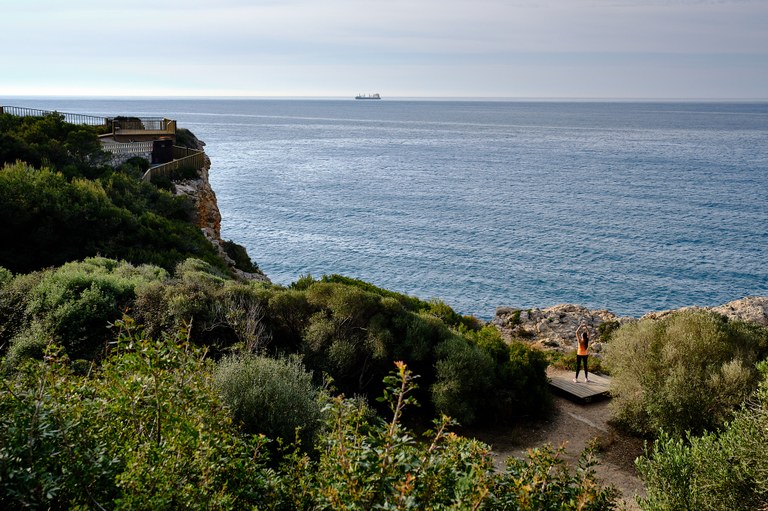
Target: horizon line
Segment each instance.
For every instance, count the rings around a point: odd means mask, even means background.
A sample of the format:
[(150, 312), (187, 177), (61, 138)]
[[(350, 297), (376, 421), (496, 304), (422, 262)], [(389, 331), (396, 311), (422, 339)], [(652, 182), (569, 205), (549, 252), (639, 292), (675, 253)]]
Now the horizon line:
[[(768, 97), (745, 98), (741, 97), (634, 97), (610, 96), (602, 97), (580, 96), (426, 96), (400, 95), (386, 96), (382, 95), (382, 100), (405, 101), (413, 100), (428, 101), (501, 101), (512, 102), (517, 101), (546, 102), (550, 101), (587, 102), (768, 102)], [(154, 100), (171, 100), (176, 99), (199, 100), (209, 99), (224, 100), (354, 100), (354, 95), (319, 95), (315, 96), (299, 95), (245, 95), (223, 94), (178, 94), (174, 95), (162, 94), (141, 94), (135, 95), (109, 94), (0, 94), (0, 98), (59, 99), (100, 99), (133, 100), (139, 99)]]

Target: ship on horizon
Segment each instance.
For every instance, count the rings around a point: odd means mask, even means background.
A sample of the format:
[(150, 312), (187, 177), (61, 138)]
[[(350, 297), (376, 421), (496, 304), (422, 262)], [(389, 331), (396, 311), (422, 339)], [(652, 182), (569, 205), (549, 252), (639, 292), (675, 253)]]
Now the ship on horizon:
[(354, 98), (357, 100), (380, 100), (381, 98), (380, 94), (378, 93), (374, 93), (369, 95), (363, 94), (359, 94)]

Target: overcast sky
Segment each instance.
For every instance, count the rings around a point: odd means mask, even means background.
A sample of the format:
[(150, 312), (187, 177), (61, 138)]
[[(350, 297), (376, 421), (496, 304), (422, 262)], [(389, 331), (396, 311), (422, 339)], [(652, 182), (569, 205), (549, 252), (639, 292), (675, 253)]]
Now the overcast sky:
[(163, 0), (0, 0), (0, 95), (137, 95), (332, 96), (348, 97), (360, 92), (379, 92), (385, 97), (635, 98), (768, 98), (768, 0)]

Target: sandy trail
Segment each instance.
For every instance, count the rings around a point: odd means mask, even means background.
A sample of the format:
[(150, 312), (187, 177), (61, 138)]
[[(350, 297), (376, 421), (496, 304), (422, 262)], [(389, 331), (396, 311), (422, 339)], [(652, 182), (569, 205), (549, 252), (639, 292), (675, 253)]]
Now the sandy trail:
[(527, 450), (548, 443), (554, 446), (565, 446), (565, 459), (575, 467), (582, 450), (592, 441), (597, 440), (599, 447), (598, 456), (601, 464), (596, 467), (597, 474), (604, 484), (612, 485), (620, 491), (627, 510), (639, 510), (635, 500), (635, 495), (644, 495), (644, 489), (635, 469), (633, 460), (643, 452), (643, 441), (622, 434), (609, 424), (611, 413), (608, 400), (583, 405), (574, 403), (562, 397), (554, 396), (554, 411), (552, 416), (545, 420), (517, 425), (511, 428), (472, 432), (475, 437), (491, 445), (496, 456), (496, 466), (503, 467), (508, 456), (525, 457)]

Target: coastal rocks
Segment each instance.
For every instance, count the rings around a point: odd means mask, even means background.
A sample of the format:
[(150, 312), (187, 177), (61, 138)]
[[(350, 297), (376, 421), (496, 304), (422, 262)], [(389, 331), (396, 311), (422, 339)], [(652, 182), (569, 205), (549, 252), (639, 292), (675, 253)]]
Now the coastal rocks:
[[(508, 307), (497, 308), (495, 318), (490, 322), (499, 329), (506, 340), (523, 340), (540, 349), (565, 352), (575, 349), (575, 332), (581, 321), (585, 321), (590, 331), (592, 352), (599, 355), (602, 350), (601, 334), (605, 334), (612, 329), (637, 319), (630, 317), (620, 317), (606, 310), (591, 310), (579, 305), (565, 304), (543, 309), (523, 309)], [(686, 310), (698, 310), (713, 311), (732, 319), (745, 321), (768, 327), (768, 297), (745, 297), (719, 306), (711, 307), (702, 307), (694, 306), (671, 310), (647, 313), (641, 319), (660, 320), (675, 312)]]
[(194, 205), (192, 222), (201, 229), (206, 229), (210, 231), (215, 239), (220, 239), (221, 216), (218, 206), (215, 193), (210, 185), (209, 178), (210, 160), (206, 155), (205, 160), (205, 164), (200, 171), (200, 176), (198, 179), (179, 181), (174, 183), (176, 195), (185, 195), (189, 197)]
[(697, 310), (712, 311), (723, 315), (729, 318), (758, 324), (768, 328), (768, 297), (756, 297), (746, 297), (732, 301), (722, 305), (711, 307), (700, 307), (696, 306), (686, 307), (679, 309), (647, 313), (640, 319), (661, 319), (675, 312), (682, 310)]
[(579, 305), (569, 304), (563, 304), (543, 309), (536, 308), (527, 310), (508, 307), (497, 308), (495, 318), (491, 321), (502, 333), (506, 340), (517, 339), (522, 339), (537, 347), (547, 350), (566, 351), (572, 350), (575, 345), (575, 333), (578, 326), (582, 321), (586, 322), (592, 341), (591, 345), (593, 353), (599, 353), (602, 349), (599, 334), (609, 328), (614, 328), (629, 321), (633, 322), (634, 318), (620, 317), (606, 310), (591, 310)]

